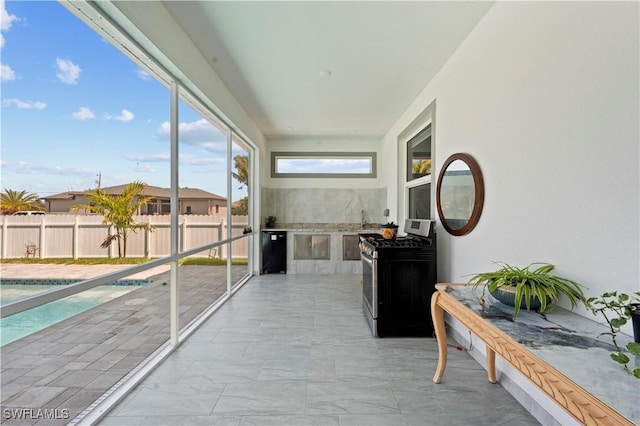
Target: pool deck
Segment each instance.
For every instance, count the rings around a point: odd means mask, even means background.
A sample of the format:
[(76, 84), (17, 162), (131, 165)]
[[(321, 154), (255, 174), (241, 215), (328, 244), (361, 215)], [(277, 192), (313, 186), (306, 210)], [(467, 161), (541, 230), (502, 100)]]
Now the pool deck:
[[(24, 338), (1, 347), (1, 407), (3, 413), (8, 409), (25, 410), (29, 419), (7, 419), (4, 414), (0, 420), (1, 424), (45, 424), (49, 425), (66, 424), (82, 412), (167, 340), (169, 335), (169, 266), (152, 269), (126, 278), (149, 279), (152, 283)], [(226, 266), (181, 266), (179, 272), (180, 327), (185, 325), (226, 292)], [(128, 265), (66, 265), (2, 264), (0, 273), (3, 278), (37, 279), (41, 278), (86, 279), (123, 269)], [(40, 409), (57, 410), (60, 418), (56, 420), (45, 420), (33, 414)], [(246, 266), (232, 266), (232, 274), (234, 283), (247, 272)]]
[[(84, 280), (102, 275), (119, 271), (131, 266), (132, 265), (85, 265), (43, 264), (0, 264), (0, 278), (5, 279), (71, 279)], [(170, 265), (163, 265), (140, 273), (131, 275), (126, 279), (147, 279), (151, 277), (170, 270)]]

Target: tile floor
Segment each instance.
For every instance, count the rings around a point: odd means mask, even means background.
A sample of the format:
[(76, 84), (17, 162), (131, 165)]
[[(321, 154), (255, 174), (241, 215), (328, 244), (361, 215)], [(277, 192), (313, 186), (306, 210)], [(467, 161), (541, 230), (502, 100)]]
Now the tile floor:
[(448, 366), (442, 383), (436, 386), (431, 380), (437, 361), (437, 349), (434, 338), (373, 338), (361, 310), (361, 293), (359, 277), (355, 275), (263, 275), (252, 279), (175, 352), (101, 420), (101, 425), (338, 425), (531, 425), (538, 424), (501, 386), (488, 383), (484, 369), (465, 352), (450, 351)]
[[(169, 273), (154, 269), (145, 272), (153, 283), (6, 345), (0, 348), (1, 371), (0, 376), (0, 407), (2, 411), (0, 422), (4, 425), (44, 424), (36, 417), (30, 419), (10, 418), (11, 414), (3, 410), (22, 409), (66, 410), (69, 419), (74, 419), (169, 338), (169, 287), (162, 284), (169, 281)], [(226, 292), (226, 266), (183, 266), (179, 268), (180, 291), (180, 323), (185, 325)], [(65, 275), (64, 270), (44, 265), (2, 264), (2, 278), (83, 278), (101, 275), (124, 267), (120, 265), (76, 265)], [(234, 266), (232, 268), (232, 281), (237, 282), (247, 273), (247, 266)], [(44, 423), (48, 425), (67, 424), (67, 419), (58, 421), (49, 420)]]

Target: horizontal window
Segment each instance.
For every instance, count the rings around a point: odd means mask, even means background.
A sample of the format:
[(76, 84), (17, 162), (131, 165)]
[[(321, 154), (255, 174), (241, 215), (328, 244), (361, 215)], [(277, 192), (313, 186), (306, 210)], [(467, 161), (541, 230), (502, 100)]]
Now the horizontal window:
[(293, 178), (297, 177), (310, 178), (376, 178), (376, 152), (341, 152), (337, 153), (307, 152), (271, 152), (271, 177), (284, 177)]

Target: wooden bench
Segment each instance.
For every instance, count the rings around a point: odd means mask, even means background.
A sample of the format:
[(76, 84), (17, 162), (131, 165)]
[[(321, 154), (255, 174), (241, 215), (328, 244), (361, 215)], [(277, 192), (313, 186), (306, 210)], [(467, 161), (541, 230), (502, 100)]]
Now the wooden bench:
[(489, 382), (497, 383), (495, 365), (496, 353), (503, 358), (564, 409), (578, 422), (585, 425), (634, 425), (631, 421), (590, 393), (510, 337), (487, 320), (473, 311), (450, 294), (450, 290), (456, 286), (466, 286), (463, 284), (438, 284), (431, 300), (431, 311), (438, 343), (439, 359), (433, 382), (440, 383), (445, 371), (447, 360), (447, 338), (444, 314), (446, 312), (459, 321), (486, 344), (486, 365)]

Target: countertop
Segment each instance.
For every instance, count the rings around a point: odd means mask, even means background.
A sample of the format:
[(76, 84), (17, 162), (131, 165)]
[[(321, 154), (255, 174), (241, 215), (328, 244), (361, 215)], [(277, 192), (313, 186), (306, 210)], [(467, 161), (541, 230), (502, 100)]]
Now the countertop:
[(377, 232), (379, 233), (381, 224), (367, 224), (363, 225), (359, 223), (276, 223), (276, 226), (272, 228), (268, 228), (264, 226), (260, 227), (262, 231), (279, 231), (330, 232), (368, 233)]

